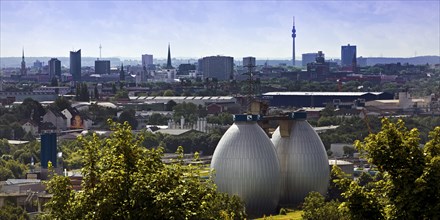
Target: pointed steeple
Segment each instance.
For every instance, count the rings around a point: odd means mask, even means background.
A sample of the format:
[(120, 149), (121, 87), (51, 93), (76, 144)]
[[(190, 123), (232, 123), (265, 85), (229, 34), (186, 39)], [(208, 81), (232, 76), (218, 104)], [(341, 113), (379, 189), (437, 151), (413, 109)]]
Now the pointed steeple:
[(24, 55), (24, 48), (23, 46), (22, 53), (22, 58), (21, 67), (20, 71), (21, 75), (26, 75), (27, 69), (26, 71), (26, 67)]
[(166, 69), (173, 69), (173, 67), (171, 63), (171, 57), (170, 48), (170, 44), (168, 44), (168, 51), (167, 64)]
[(120, 81), (125, 81), (125, 73), (123, 65), (123, 63), (121, 63), (120, 76)]

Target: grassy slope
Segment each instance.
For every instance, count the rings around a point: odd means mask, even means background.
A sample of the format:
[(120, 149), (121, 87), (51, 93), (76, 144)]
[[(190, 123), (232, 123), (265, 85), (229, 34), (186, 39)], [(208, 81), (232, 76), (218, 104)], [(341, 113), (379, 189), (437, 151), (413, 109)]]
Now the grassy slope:
[(301, 216), (303, 212), (299, 210), (298, 211), (288, 212), (287, 215), (281, 215), (271, 216), (263, 218), (259, 218), (259, 220), (301, 220), (302, 218)]

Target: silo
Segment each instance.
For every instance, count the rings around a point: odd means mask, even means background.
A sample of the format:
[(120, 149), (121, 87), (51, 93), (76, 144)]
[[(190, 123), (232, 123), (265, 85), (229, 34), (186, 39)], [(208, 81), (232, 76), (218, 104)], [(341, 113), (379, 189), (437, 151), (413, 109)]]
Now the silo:
[(280, 206), (295, 206), (302, 202), (309, 192), (314, 191), (318, 192), (324, 195), (327, 190), (329, 178), (329, 168), (327, 155), (323, 144), (318, 135), (307, 121), (305, 112), (295, 112), (290, 115), (288, 121), (281, 121), (279, 126), (272, 135), (272, 141), (276, 149), (278, 157), (280, 161), (281, 175)]
[(259, 116), (255, 115), (234, 115), (234, 123), (225, 133), (220, 140), (214, 152), (212, 159), (211, 166), (215, 171), (214, 183), (218, 186), (219, 191), (227, 193), (231, 195), (238, 195), (246, 203), (246, 211), (250, 218), (258, 217), (275, 213), (279, 198), (280, 169), (278, 160), (274, 146), (268, 137), (262, 129), (257, 123)]
[(46, 134), (41, 134), (41, 148), (40, 155), (41, 167), (45, 169), (49, 168), (48, 167), (48, 162), (50, 161), (51, 162), (53, 167), (57, 167), (57, 134), (55, 133), (44, 133)]

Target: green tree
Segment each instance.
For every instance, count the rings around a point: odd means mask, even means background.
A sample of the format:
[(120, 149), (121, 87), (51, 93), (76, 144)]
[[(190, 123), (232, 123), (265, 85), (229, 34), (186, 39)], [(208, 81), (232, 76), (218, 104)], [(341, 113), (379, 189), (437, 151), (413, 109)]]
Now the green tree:
[(121, 123), (128, 122), (133, 129), (137, 129), (138, 123), (136, 119), (135, 113), (136, 114), (135, 110), (131, 109), (127, 109), (122, 112), (119, 117), (119, 122)]
[(114, 98), (117, 100), (124, 99), (122, 100), (126, 100), (129, 99), (128, 92), (126, 90), (122, 89), (118, 91), (117, 91)]
[(117, 90), (116, 86), (113, 82), (112, 87), (112, 93), (115, 94), (116, 94)]
[(331, 103), (327, 103), (324, 109), (320, 112), (321, 116), (329, 117), (330, 116), (334, 116), (335, 114), (335, 108), (333, 104)]
[(151, 125), (167, 125), (168, 120), (169, 118), (159, 113), (154, 113), (150, 115), (148, 119), (148, 124)]
[(174, 96), (175, 95), (173, 90), (165, 90), (163, 94), (163, 96)]
[(42, 117), (46, 112), (45, 110), (39, 102), (34, 100), (30, 98), (26, 98), (23, 102), (18, 108), (16, 112), (17, 116), (18, 114), (18, 119), (29, 119), (33, 120), (36, 124), (39, 124)]
[(95, 85), (94, 90), (94, 98), (95, 100), (99, 100), (99, 93), (97, 85)]
[(172, 111), (174, 107), (175, 105), (176, 107), (177, 103), (175, 101), (171, 100), (167, 102), (165, 106), (165, 111)]
[(399, 219), (411, 219), (416, 218), (431, 219), (440, 215), (440, 188), (437, 183), (440, 181), (440, 127), (436, 127), (430, 134), (430, 140), (423, 149), (419, 147), (419, 133), (416, 128), (409, 130), (405, 127), (404, 122), (399, 119), (397, 123), (393, 123), (386, 119), (382, 119), (382, 130), (376, 134), (371, 134), (362, 142), (356, 141), (356, 147), (366, 153), (369, 163), (375, 164), (380, 172), (385, 173), (386, 180), (385, 185), (388, 190), (387, 211), (387, 215)]
[(59, 97), (54, 101), (53, 106), (54, 107), (58, 110), (61, 111), (67, 108), (70, 108), (71, 106), (71, 102), (65, 98), (61, 96), (62, 97)]
[(364, 176), (356, 180), (345, 178), (340, 169), (334, 168), (331, 175), (338, 176), (334, 181), (338, 188), (342, 190), (341, 194), (343, 201), (339, 207), (339, 211), (345, 213), (352, 219), (437, 219), (440, 212), (440, 188), (438, 184), (440, 180), (440, 127), (436, 127), (429, 135), (430, 140), (426, 143), (424, 149), (419, 146), (420, 139), (418, 129), (407, 129), (401, 119), (394, 123), (385, 118), (382, 122), (382, 129), (377, 133), (370, 134), (363, 142), (356, 141), (355, 146), (367, 158), (369, 163), (376, 165), (379, 172), (374, 179)]
[(173, 108), (174, 116), (174, 120), (179, 122), (182, 115), (185, 118), (186, 122), (193, 123), (197, 120), (198, 114), (198, 108), (196, 104), (190, 103), (182, 102), (184, 103), (178, 104)]
[(54, 77), (56, 76), (52, 77), (51, 82), (51, 86), (57, 87), (58, 85), (58, 81), (56, 77)]
[(347, 156), (353, 157), (353, 154), (356, 153), (356, 149), (350, 146), (343, 146), (343, 149), (344, 155), (349, 155)]
[(139, 136), (135, 139), (128, 123), (121, 124), (111, 123), (110, 128), (114, 131), (108, 139), (100, 139), (95, 133), (91, 140), (78, 139), (83, 147), (82, 154), (84, 159), (82, 191), (74, 192), (67, 177), (55, 176), (47, 183), (49, 192), (53, 194), (52, 200), (46, 204), (47, 210), (46, 217), (54, 219), (209, 219), (232, 218), (242, 219), (246, 217), (243, 204), (236, 196), (230, 196), (217, 192), (211, 178), (202, 182), (199, 165), (183, 165), (183, 149), (179, 148), (178, 152), (179, 158), (168, 166), (162, 162), (162, 149), (147, 149), (142, 146), (142, 140)]
[(316, 192), (310, 192), (304, 200), (302, 207), (303, 211), (302, 218), (308, 220), (337, 220), (346, 219), (343, 214), (338, 211), (339, 202), (335, 201), (325, 202), (325, 198), (320, 193)]
[(2, 157), (0, 160), (0, 181), (4, 181), (10, 178), (24, 178), (25, 173), (27, 169), (25, 165), (15, 160), (10, 157), (5, 157), (9, 155), (2, 155)]
[(29, 217), (25, 210), (24, 210), (20, 207), (13, 204), (11, 204), (7, 203), (7, 204), (0, 208), (0, 220), (13, 220), (11, 219), (18, 220), (28, 220), (29, 218)]
[(88, 87), (86, 83), (78, 83), (76, 89), (76, 100), (78, 101), (82, 101), (86, 102), (90, 101), (90, 95), (88, 89)]
[(8, 140), (4, 139), (0, 139), (0, 155), (9, 154), (10, 154), (11, 150), (11, 146), (8, 142)]

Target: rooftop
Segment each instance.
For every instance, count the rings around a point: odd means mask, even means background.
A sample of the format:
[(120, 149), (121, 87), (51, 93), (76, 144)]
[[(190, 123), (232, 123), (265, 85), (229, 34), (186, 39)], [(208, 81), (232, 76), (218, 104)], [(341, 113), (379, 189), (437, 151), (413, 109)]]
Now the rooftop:
[(268, 92), (261, 95), (266, 96), (277, 95), (296, 96), (360, 96), (368, 94), (379, 95), (384, 93), (382, 92)]

